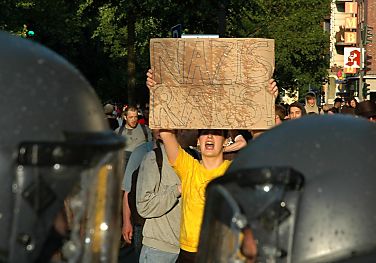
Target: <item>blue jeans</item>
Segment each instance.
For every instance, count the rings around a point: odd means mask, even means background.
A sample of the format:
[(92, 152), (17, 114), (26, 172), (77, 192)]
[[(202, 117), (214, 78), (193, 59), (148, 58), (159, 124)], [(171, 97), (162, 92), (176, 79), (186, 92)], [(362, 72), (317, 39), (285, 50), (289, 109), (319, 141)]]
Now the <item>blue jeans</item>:
[(122, 246), (119, 251), (119, 258), (118, 263), (138, 263), (142, 246), (142, 226), (137, 225), (133, 225), (133, 234), (132, 241), (131, 245)]
[(139, 259), (139, 263), (175, 263), (178, 256), (178, 254), (166, 252), (153, 248), (143, 245), (141, 251), (140, 257)]
[(137, 253), (140, 253), (142, 245), (142, 238), (143, 238), (142, 234), (143, 226), (137, 225), (133, 225), (133, 231), (132, 244), (134, 247)]

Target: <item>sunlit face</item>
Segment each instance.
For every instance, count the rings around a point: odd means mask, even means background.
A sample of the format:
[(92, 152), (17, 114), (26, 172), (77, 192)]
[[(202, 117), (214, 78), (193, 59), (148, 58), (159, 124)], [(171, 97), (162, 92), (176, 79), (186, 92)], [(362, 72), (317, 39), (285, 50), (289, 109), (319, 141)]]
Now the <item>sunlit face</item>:
[(356, 104), (355, 100), (351, 100), (350, 102), (350, 106), (353, 108), (356, 108)]
[(223, 145), (225, 141), (225, 138), (223, 134), (223, 131), (219, 130), (204, 130), (206, 131), (200, 133), (200, 135), (198, 139), (198, 142), (202, 156), (205, 157), (217, 157), (222, 155), (223, 151)]
[(282, 121), (279, 115), (275, 115), (275, 125), (278, 125), (282, 123)]
[(311, 97), (308, 97), (307, 100), (307, 104), (308, 102), (309, 106), (314, 106), (315, 104), (315, 98)]
[(131, 128), (135, 128), (137, 126), (138, 122), (138, 113), (135, 111), (128, 111), (126, 117), (127, 125)]
[(290, 107), (290, 111), (289, 113), (290, 119), (297, 119), (301, 117), (302, 116), (302, 112), (300, 108), (296, 107)]

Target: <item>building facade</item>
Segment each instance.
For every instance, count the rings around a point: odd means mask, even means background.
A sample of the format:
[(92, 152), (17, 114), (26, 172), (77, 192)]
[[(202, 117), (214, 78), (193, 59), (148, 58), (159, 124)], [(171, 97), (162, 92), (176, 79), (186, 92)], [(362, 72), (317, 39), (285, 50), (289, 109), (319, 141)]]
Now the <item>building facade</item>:
[(376, 100), (376, 43), (371, 43), (376, 41), (372, 39), (373, 28), (376, 24), (376, 0), (331, 0), (330, 30), (330, 60), (329, 79), (326, 89), (325, 103), (332, 104), (335, 97), (342, 97), (346, 99), (354, 96), (360, 100), (369, 99)]
[[(376, 37), (372, 36), (372, 42), (365, 45), (366, 53), (366, 69), (364, 77), (365, 84), (369, 84), (368, 89), (369, 87), (369, 94), (366, 98), (376, 101)], [(369, 33), (374, 34), (376, 33), (376, 0), (364, 0), (365, 4), (365, 13), (364, 11), (365, 18), (365, 22), (368, 27), (372, 27), (374, 29), (369, 29)]]

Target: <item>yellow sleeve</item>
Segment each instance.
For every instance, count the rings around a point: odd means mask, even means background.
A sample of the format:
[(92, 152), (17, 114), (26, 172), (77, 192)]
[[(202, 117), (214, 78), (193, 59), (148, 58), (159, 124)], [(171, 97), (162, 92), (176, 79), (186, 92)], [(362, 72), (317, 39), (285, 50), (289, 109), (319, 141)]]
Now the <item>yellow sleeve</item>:
[(191, 173), (192, 175), (195, 166), (195, 162), (199, 162), (196, 160), (189, 154), (179, 146), (178, 153), (178, 155), (175, 161), (175, 163), (171, 164), (177, 174), (182, 181), (188, 177)]

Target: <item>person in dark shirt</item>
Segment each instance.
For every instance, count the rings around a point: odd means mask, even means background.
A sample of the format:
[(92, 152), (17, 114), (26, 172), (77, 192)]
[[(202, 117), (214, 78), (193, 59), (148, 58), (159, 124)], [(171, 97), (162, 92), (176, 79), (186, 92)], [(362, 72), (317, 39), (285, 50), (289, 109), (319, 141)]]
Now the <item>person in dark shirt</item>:
[(114, 106), (111, 104), (106, 104), (104, 107), (104, 112), (109, 123), (110, 127), (112, 130), (116, 130), (119, 126), (119, 124), (117, 120), (116, 115), (115, 117), (113, 113), (114, 111)]

